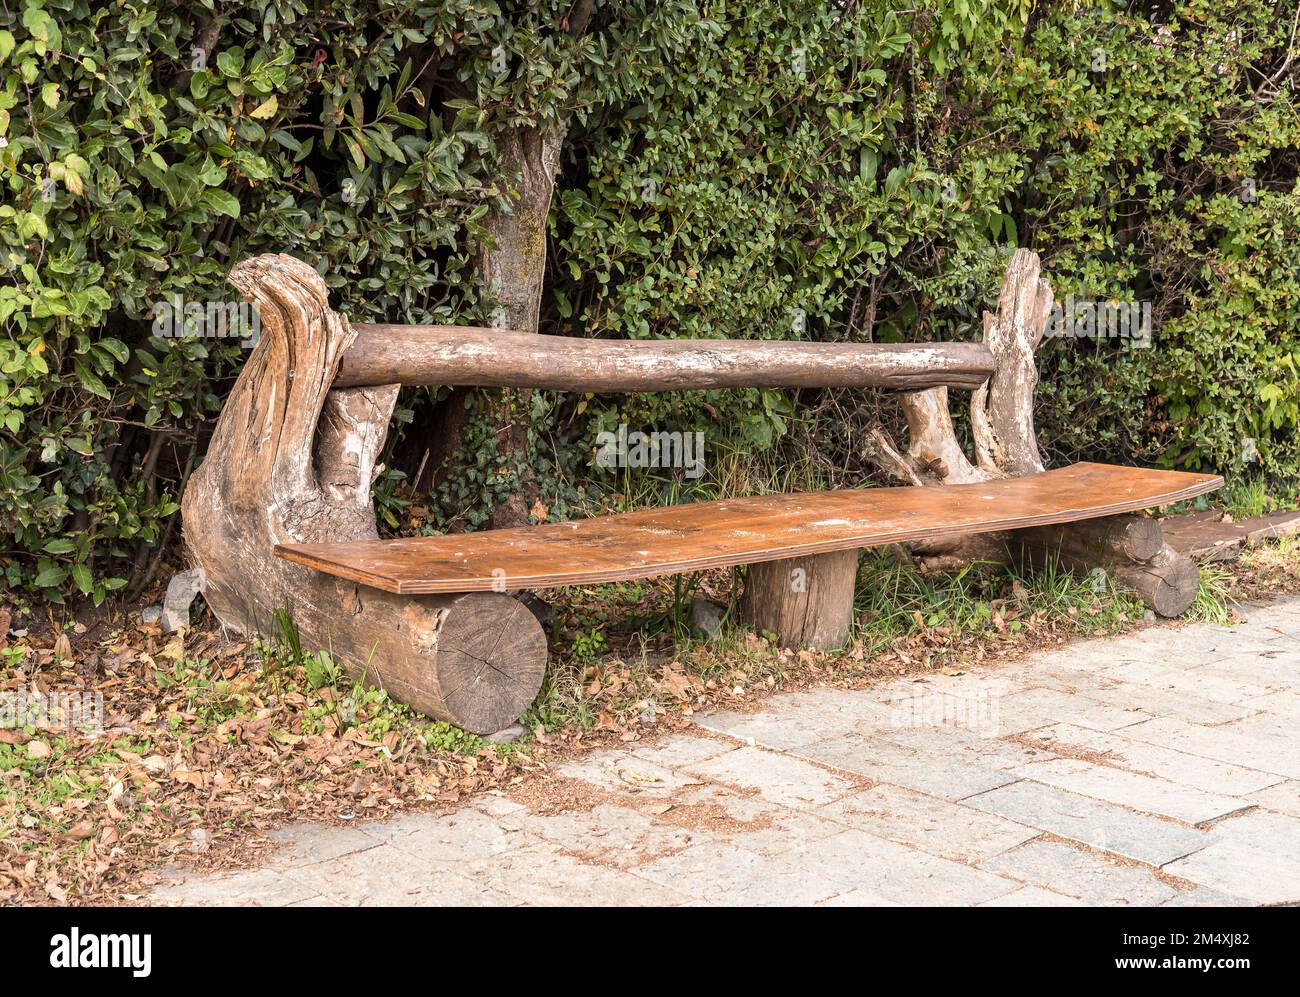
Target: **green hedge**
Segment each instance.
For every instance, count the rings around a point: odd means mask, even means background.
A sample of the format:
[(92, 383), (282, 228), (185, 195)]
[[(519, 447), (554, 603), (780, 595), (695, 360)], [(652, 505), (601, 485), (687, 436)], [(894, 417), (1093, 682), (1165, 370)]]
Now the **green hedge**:
[[(1059, 295), (1152, 303), (1154, 345), (1052, 339), (1042, 349), (1041, 435), (1054, 459), (1096, 458), (1296, 478), (1300, 405), (1296, 65), (1285, 61), (1292, 21), (1279, 3), (1044, 4), (1013, 0), (599, 4), (590, 31), (575, 43), (564, 31), (571, 4), (360, 0), (223, 2), (20, 0), (0, 16), (0, 250), (0, 531), (10, 536), (0, 557), (7, 587), (94, 596), (147, 578), (174, 530), (176, 503), (242, 355), (237, 340), (159, 338), (151, 324), (157, 300), (230, 301), (222, 277), (237, 258), (274, 249), (317, 264), (341, 309), (360, 319), (485, 322), (494, 307), (470, 265), (484, 215), (507, 198), (511, 179), (494, 167), (493, 130), (525, 122), (569, 129), (555, 203), (544, 331), (601, 336), (738, 336), (897, 340), (974, 337), (1011, 246), (1040, 251)], [(803, 419), (817, 398), (754, 391), (593, 399), (537, 395), (525, 416), (548, 441), (540, 480), (554, 516), (617, 486), (586, 467), (593, 433), (620, 421), (711, 430), (710, 440), (760, 461), (800, 434), (826, 454), (845, 450), (844, 421)], [(463, 476), (442, 484), (436, 508), (470, 522), (513, 480), (485, 432), (468, 432)]]

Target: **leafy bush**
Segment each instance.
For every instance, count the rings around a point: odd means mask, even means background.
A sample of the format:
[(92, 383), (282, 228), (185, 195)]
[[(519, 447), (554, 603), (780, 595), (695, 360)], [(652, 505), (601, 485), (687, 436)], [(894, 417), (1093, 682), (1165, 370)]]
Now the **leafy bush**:
[[(0, 14), (0, 323), (0, 526), (6, 587), (93, 596), (151, 579), (174, 532), (177, 500), (241, 358), (240, 340), (159, 336), (156, 302), (230, 302), (223, 275), (237, 259), (269, 250), (296, 254), (319, 267), (340, 310), (365, 321), (486, 322), (494, 305), (471, 264), (487, 212), (507, 202), (512, 180), (496, 167), (494, 133), (524, 123), (569, 129), (555, 203), (543, 331), (598, 336), (740, 336), (883, 341), (975, 337), (1012, 246), (1040, 251), (1058, 295), (1152, 302), (1154, 345), (1050, 339), (1042, 349), (1041, 436), (1055, 459), (1095, 458), (1296, 477), (1300, 382), (1296, 63), (1287, 54), (1294, 21), (1269, 0), (1131, 4), (978, 0), (605, 3), (581, 40), (567, 37), (568, 2), (498, 4), (492, 0), (246, 0), (235, 2), (20, 0)], [(711, 442), (769, 463), (797, 439), (836, 466), (849, 467), (854, 421), (876, 414), (871, 399), (839, 397), (845, 418), (810, 418), (823, 396), (753, 391), (628, 397), (538, 396), (527, 407), (545, 505), (561, 516), (615, 484), (585, 470), (593, 433), (618, 423), (709, 430)], [(441, 480), (441, 516), (471, 523), (516, 480), (488, 432), (469, 432), (458, 465), (478, 472)]]

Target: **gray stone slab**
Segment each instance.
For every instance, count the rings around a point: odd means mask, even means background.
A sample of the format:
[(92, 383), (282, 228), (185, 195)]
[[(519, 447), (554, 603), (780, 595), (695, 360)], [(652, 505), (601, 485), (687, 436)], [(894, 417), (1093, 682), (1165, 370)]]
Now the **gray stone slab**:
[(966, 863), (989, 857), (1036, 837), (1040, 832), (1003, 818), (900, 787), (881, 785), (823, 807), (821, 813), (853, 828), (893, 841), (910, 845), (930, 854)]
[(527, 814), (527, 808), (522, 804), (509, 799), (499, 791), (493, 790), (474, 797), (469, 800), (468, 806), (496, 818), (500, 821), (509, 816)]
[(1219, 727), (1188, 724), (1171, 718), (1159, 718), (1125, 729), (1124, 736), (1195, 755), (1291, 778), (1300, 778), (1300, 754), (1293, 745), (1279, 744), (1275, 738), (1262, 738), (1236, 727), (1241, 721)]
[(1240, 798), (1211, 793), (1168, 781), (1076, 759), (1060, 759), (1029, 764), (1015, 771), (1024, 778), (1092, 798), (1107, 801), (1130, 809), (1172, 818), (1190, 824), (1201, 824), (1246, 808), (1252, 805)]
[(808, 868), (805, 864), (787, 863), (777, 866), (772, 859), (725, 842), (704, 842), (639, 868), (636, 876), (688, 894), (697, 900), (710, 905), (751, 906), (814, 904), (829, 899), (844, 891), (841, 884)]
[(1083, 696), (1046, 688), (1025, 690), (1003, 698), (998, 704), (998, 727), (1002, 735), (1015, 734), (1062, 722), (1105, 731), (1117, 730), (1151, 718), (1151, 715), (1134, 708), (1114, 706)]
[(1167, 863), (1206, 846), (1213, 839), (1206, 832), (1184, 827), (1167, 820), (1135, 813), (1118, 806), (1032, 782), (1023, 781), (967, 799), (969, 805), (1091, 847), (1157, 866)]
[(1262, 615), (1254, 613), (1245, 622), (1228, 626), (1206, 625), (1209, 641), (1229, 654), (1251, 653), (1288, 643), (1289, 636), (1283, 628), (1290, 618), (1284, 613)]
[(151, 900), (163, 904), (228, 907), (237, 906), (268, 907), (288, 906), (314, 897), (318, 891), (302, 884), (273, 869), (265, 868), (207, 876), (185, 876), (177, 871), (173, 876), (183, 881), (172, 883), (167, 880), (174, 877), (164, 875), (164, 881), (151, 892)]
[(1247, 700), (1239, 704), (1227, 703), (1124, 680), (1103, 670), (1089, 671), (1054, 666), (1037, 673), (1039, 683), (1065, 693), (1083, 696), (1090, 700), (1154, 716), (1169, 716), (1195, 723), (1218, 724), (1245, 717), (1257, 710)]
[(514, 903), (506, 893), (491, 889), (464, 876), (449, 864), (426, 862), (387, 844), (372, 849), (348, 854), (313, 865), (297, 867), (285, 873), (316, 895), (323, 895), (346, 906), (392, 906), (415, 907), (469, 906), (502, 906)]
[(865, 890), (854, 889), (840, 893), (829, 899), (813, 905), (819, 907), (900, 907), (905, 905), (900, 903), (884, 899)]
[(1173, 898), (1178, 891), (1159, 879), (1153, 871), (1143, 867), (1121, 865), (1099, 854), (1081, 849), (1062, 842), (1039, 839), (980, 863), (982, 868), (1061, 895), (1078, 899), (1089, 905), (1122, 906), (1153, 906)]
[(1300, 817), (1300, 780), (1287, 780), (1249, 794), (1246, 798), (1254, 804), (1272, 811), (1295, 817)]
[(1300, 819), (1284, 814), (1262, 810), (1255, 810), (1223, 820), (1216, 827), (1220, 840), (1254, 847), (1264, 851), (1275, 851), (1300, 863)]
[(1270, 745), (1276, 751), (1300, 763), (1300, 723), (1295, 716), (1280, 712), (1261, 711), (1245, 718), (1222, 725), (1218, 729), (1227, 733), (1242, 735)]
[(766, 857), (811, 850), (819, 840), (844, 830), (844, 825), (821, 815), (819, 810), (799, 810), (773, 803), (759, 796), (711, 783), (680, 794), (672, 809), (653, 818), (660, 823), (690, 826), (697, 840), (709, 840), (729, 843)]
[(652, 817), (629, 807), (602, 804), (589, 811), (532, 817), (525, 825), (530, 834), (547, 840), (558, 850), (587, 863), (630, 869), (684, 849), (699, 840), (701, 835), (676, 825), (658, 822)]
[(1232, 628), (1220, 628), (1202, 624), (1166, 625), (1145, 628), (1120, 639), (1108, 642), (1117, 658), (1139, 660), (1146, 659), (1167, 661), (1186, 667), (1219, 659), (1234, 653), (1258, 649), (1271, 642), (1239, 632)]
[(1300, 903), (1300, 856), (1296, 843), (1300, 820), (1257, 810), (1257, 812), (1227, 819), (1217, 826), (1218, 838), (1214, 844), (1166, 866), (1165, 871), (1211, 889), (1259, 903), (1280, 904)]
[(365, 832), (362, 825), (339, 826), (324, 824), (298, 823), (271, 831), (268, 837), (279, 844), (279, 849), (268, 858), (266, 864), (271, 868), (286, 869), (315, 863), (375, 847), (380, 843), (380, 839)]
[(799, 809), (807, 809), (821, 806), (856, 790), (854, 783), (806, 761), (754, 747), (744, 747), (723, 755), (692, 765), (685, 769), (699, 778), (757, 791), (765, 800)]
[(950, 800), (958, 800), (1013, 781), (1018, 777), (979, 761), (973, 761), (957, 752), (945, 750), (939, 737), (934, 737), (934, 751), (921, 751), (878, 738), (850, 736), (832, 739), (798, 749), (800, 755), (864, 777), (875, 782), (886, 782)]
[(1254, 902), (1240, 897), (1204, 887), (1197, 887), (1193, 889), (1181, 891), (1173, 898), (1159, 905), (1163, 907), (1187, 908), (1200, 907), (1212, 908), (1253, 906)]
[(531, 906), (675, 906), (686, 902), (690, 898), (683, 890), (664, 884), (657, 884), (632, 873), (585, 861), (561, 851), (553, 843), (545, 842), (460, 866), (457, 873), (484, 891), (508, 896), (518, 903)]
[(1195, 670), (1220, 678), (1249, 683), (1274, 691), (1300, 689), (1300, 652), (1280, 650), (1230, 656), (1222, 660), (1200, 666)]
[(675, 769), (709, 759), (735, 749), (737, 745), (733, 742), (723, 739), (685, 734), (672, 734), (650, 743), (638, 744), (630, 747), (631, 753), (637, 757), (667, 769)]
[(842, 690), (818, 689), (797, 691), (776, 696), (766, 702), (763, 709), (752, 713), (727, 712), (696, 718), (696, 723), (707, 729), (775, 750), (786, 750), (838, 734), (890, 726), (891, 710), (863, 694)]
[(456, 862), (493, 855), (529, 844), (531, 839), (521, 831), (513, 815), (503, 818), (492, 817), (476, 809), (466, 807), (444, 816), (425, 814), (409, 814), (366, 827), (368, 833), (420, 860), (431, 862)]
[(1252, 712), (1265, 712), (1280, 717), (1290, 718), (1300, 728), (1300, 691), (1288, 689), (1276, 692), (1260, 698), (1244, 701), (1244, 705), (1251, 708)]
[(1068, 725), (1058, 725), (1035, 732), (1033, 736), (1046, 746), (1064, 755), (1086, 752), (1099, 757), (1094, 760), (1133, 772), (1167, 780), (1196, 789), (1243, 797), (1276, 783), (1281, 779), (1277, 775), (1194, 755), (1126, 737), (1123, 733), (1098, 732)]
[(994, 736), (984, 736), (963, 728), (944, 725), (931, 725), (926, 727), (892, 731), (882, 735), (885, 740), (933, 758), (952, 759), (1007, 771), (1028, 763), (1054, 757), (1051, 751)]
[(1033, 886), (1023, 886), (1013, 892), (979, 904), (980, 907), (1078, 907), (1084, 905), (1080, 900)]
[(1268, 686), (1243, 679), (1218, 675), (1195, 666), (1197, 662), (1177, 663), (1166, 663), (1158, 661), (1135, 661), (1114, 665), (1107, 669), (1108, 674), (1123, 679), (1178, 693), (1183, 693), (1200, 698), (1234, 704), (1266, 694), (1271, 690)]
[(813, 854), (818, 863), (815, 871), (848, 887), (908, 905), (951, 906), (973, 905), (1012, 892), (1018, 884), (996, 874), (926, 853), (899, 843), (857, 830), (848, 830), (817, 843)]
[(581, 760), (563, 764), (555, 771), (562, 777), (580, 780), (607, 791), (624, 796), (666, 799), (686, 787), (699, 784), (700, 780), (682, 770), (676, 770), (659, 765), (625, 751), (610, 751), (593, 754)]

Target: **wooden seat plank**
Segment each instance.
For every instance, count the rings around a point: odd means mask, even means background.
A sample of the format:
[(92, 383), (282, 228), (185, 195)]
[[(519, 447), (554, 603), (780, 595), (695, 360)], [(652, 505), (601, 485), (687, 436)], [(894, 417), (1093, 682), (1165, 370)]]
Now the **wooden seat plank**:
[(838, 490), (818, 493), (784, 494), (703, 502), (567, 522), (476, 533), (386, 540), (276, 545), (277, 556), (398, 595), (546, 588), (627, 580), (915, 540), (940, 534), (980, 533), (1054, 524), (1138, 511), (1191, 498), (1223, 486), (1219, 476), (1088, 463), (1080, 463), (1034, 475), (975, 484)]

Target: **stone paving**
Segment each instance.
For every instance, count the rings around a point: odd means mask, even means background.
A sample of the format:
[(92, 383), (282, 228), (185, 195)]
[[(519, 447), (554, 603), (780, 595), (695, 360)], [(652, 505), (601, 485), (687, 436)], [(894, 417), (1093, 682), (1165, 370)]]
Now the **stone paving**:
[(260, 869), (204, 878), (169, 869), (153, 896), (155, 903), (217, 905), (985, 905), (989, 906), (1300, 904), (1300, 598), (1246, 610), (1247, 622), (1229, 629), (1204, 625), (1150, 628), (1120, 639), (1090, 641), (961, 674), (900, 678), (861, 692), (821, 688), (774, 696), (753, 713), (721, 713), (699, 719), (697, 732), (600, 752), (561, 767), (541, 788), (550, 797), (483, 795), (448, 816), (416, 815), (344, 827), (304, 824), (277, 833), (283, 845)]

